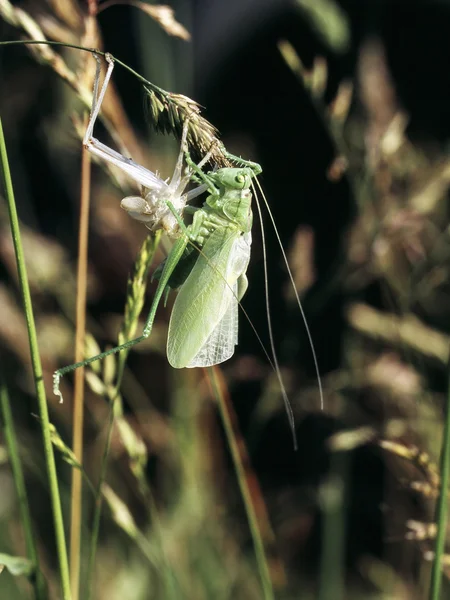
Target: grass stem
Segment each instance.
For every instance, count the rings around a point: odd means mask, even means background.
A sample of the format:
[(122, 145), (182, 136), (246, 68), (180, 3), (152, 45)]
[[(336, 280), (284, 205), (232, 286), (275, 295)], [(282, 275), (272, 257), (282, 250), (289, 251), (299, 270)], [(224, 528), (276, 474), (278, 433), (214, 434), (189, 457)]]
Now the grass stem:
[(42, 367), (39, 352), (30, 291), (29, 287), (26, 267), (21, 239), (19, 221), (17, 213), (2, 123), (0, 118), (0, 168), (3, 180), (9, 215), (18, 272), (25, 313), (30, 348), (32, 367), (39, 410), (45, 457), (53, 514), (55, 533), (63, 600), (71, 600), (71, 594), (68, 561), (63, 518), (54, 453), (51, 441), (49, 416), (44, 384)]
[(450, 361), (449, 359), (448, 374), (446, 414), (444, 423), (442, 447), (441, 452), (441, 482), (440, 493), (437, 508), (437, 526), (438, 526), (435, 544), (435, 553), (431, 575), (431, 580), (429, 600), (440, 600), (442, 577), (442, 559), (445, 548), (448, 505), (448, 497), (447, 493), (450, 476)]
[[(89, 211), (90, 199), (90, 182), (91, 164), (89, 152), (83, 147), (81, 169), (80, 219), (78, 246), (76, 317), (75, 362), (80, 362), (84, 359), (86, 312), (88, 250)], [(70, 555), (70, 570), (73, 600), (77, 600), (79, 596), (80, 570), (81, 529), (82, 519), (82, 470), (73, 468), (72, 473), (71, 504)], [(73, 427), (73, 451), (78, 462), (83, 465), (83, 436), (84, 414), (84, 368), (81, 367), (75, 371), (74, 380)]]
[(249, 524), (254, 546), (256, 560), (259, 571), (264, 600), (274, 600), (275, 596), (266, 549), (268, 543), (274, 542), (274, 537), (262, 497), (257, 499), (262, 501), (256, 503), (251, 493), (259, 492), (259, 485), (252, 471), (248, 455), (239, 433), (236, 419), (230, 408), (230, 401), (225, 392), (224, 386), (220, 380), (220, 371), (215, 367), (211, 367), (207, 371), (213, 394), (217, 401), (221, 417), (236, 473)]
[(16, 489), (21, 520), (24, 531), (25, 543), (28, 557), (35, 566), (34, 585), (35, 596), (36, 600), (46, 600), (47, 596), (46, 583), (40, 568), (36, 541), (34, 535), (33, 526), (25, 484), (25, 480), (20, 457), (11, 408), (8, 391), (5, 383), (2, 378), (0, 382), (0, 407), (3, 423), (3, 429), (10, 462)]

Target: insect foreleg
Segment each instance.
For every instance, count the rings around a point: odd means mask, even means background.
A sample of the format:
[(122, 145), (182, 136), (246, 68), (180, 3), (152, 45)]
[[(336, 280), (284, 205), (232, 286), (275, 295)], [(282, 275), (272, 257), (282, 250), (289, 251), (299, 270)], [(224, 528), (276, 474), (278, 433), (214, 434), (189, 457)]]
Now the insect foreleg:
[[(183, 161), (183, 158), (187, 153), (189, 156), (187, 139), (190, 122), (190, 120), (194, 115), (192, 112), (184, 121), (181, 140), (180, 149), (175, 169), (168, 189), (180, 194), (184, 191), (190, 179), (201, 184), (203, 181), (193, 176), (193, 168), (189, 165), (185, 176), (181, 177)], [(193, 164), (197, 173), (210, 159), (213, 153), (213, 146), (208, 153), (207, 153), (198, 165)], [(202, 184), (199, 188), (191, 191), (187, 194), (189, 201), (205, 190)]]
[(214, 184), (210, 177), (205, 173), (203, 172), (201, 168), (206, 161), (209, 160), (209, 154), (197, 165), (192, 159), (187, 149), (185, 151), (185, 159), (187, 164), (190, 169), (195, 175), (193, 178), (191, 173), (191, 179), (205, 183), (211, 194), (219, 194), (219, 190)]
[(262, 171), (262, 167), (258, 163), (251, 161), (246, 160), (239, 157), (230, 153), (223, 148), (222, 151), (225, 157), (231, 161), (241, 166), (251, 168), (255, 176), (259, 175)]
[(201, 247), (205, 243), (205, 239), (211, 234), (211, 227), (214, 223), (214, 229), (218, 226), (223, 225), (222, 221), (214, 218), (215, 215), (211, 213), (207, 213), (203, 208), (194, 213), (193, 221), (189, 228), (189, 240), (196, 245)]

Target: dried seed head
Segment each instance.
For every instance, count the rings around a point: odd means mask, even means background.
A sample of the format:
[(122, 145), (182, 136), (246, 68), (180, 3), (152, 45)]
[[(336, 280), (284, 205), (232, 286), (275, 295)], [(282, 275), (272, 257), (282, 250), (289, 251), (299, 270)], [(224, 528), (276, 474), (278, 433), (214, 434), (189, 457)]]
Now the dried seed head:
[(184, 122), (188, 119), (189, 123), (187, 140), (193, 151), (202, 157), (212, 149), (211, 159), (219, 166), (226, 166), (227, 162), (223, 152), (223, 146), (217, 138), (217, 130), (211, 123), (201, 116), (199, 104), (190, 98), (180, 94), (158, 92), (145, 87), (148, 97), (152, 120), (156, 129), (163, 133), (172, 133), (181, 138), (182, 131)]

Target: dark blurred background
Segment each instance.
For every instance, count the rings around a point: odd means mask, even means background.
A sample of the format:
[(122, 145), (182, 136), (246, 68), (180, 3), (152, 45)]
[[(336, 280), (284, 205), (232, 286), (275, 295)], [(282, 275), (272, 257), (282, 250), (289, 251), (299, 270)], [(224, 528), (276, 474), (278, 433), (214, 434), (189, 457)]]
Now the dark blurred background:
[[(450, 90), (448, 74), (450, 6), (444, 1), (202, 1), (173, 2), (176, 19), (192, 34), (191, 42), (174, 37), (136, 6), (113, 5), (98, 14), (97, 44), (164, 89), (190, 96), (204, 107), (202, 114), (217, 127), (228, 150), (262, 164), (261, 182), (292, 269), (314, 343), (324, 389), (324, 405), (321, 409), (313, 357), (300, 311), (295, 302), (279, 246), (264, 208), (271, 312), (276, 349), (296, 418), (299, 449), (294, 452), (282, 398), (259, 342), (242, 315), (237, 355), (223, 367), (239, 423), (275, 534), (274, 551), (283, 566), (277, 598), (316, 598), (330, 563), (341, 565), (343, 582), (333, 598), (425, 598), (430, 565), (425, 558), (433, 543), (418, 534), (432, 518), (436, 489), (433, 466), (438, 460), (445, 387), (449, 315), (448, 151)], [(20, 217), (25, 229), (45, 366), (48, 373), (72, 360), (74, 271), (77, 249), (80, 143), (83, 109), (74, 91), (22, 46), (0, 49), (0, 104)], [(233, 525), (228, 533), (221, 519), (207, 541), (219, 554), (232, 537), (230, 555), (250, 556), (247, 567), (231, 561), (227, 592), (241, 598), (261, 598), (252, 563), (252, 545), (245, 514), (219, 419), (193, 374), (174, 373), (164, 359), (164, 338), (169, 312), (162, 310), (155, 337), (128, 358), (133, 380), (124, 391), (125, 418), (146, 448), (146, 474), (162, 514), (182, 492), (185, 465), (173, 449), (198, 442), (198, 455), (209, 455), (215, 466), (204, 485), (223, 495), (197, 507), (210, 530), (217, 510)], [(93, 166), (88, 326), (101, 348), (114, 342), (125, 300), (127, 278), (146, 231), (119, 210), (120, 200), (131, 188)], [(1, 271), (3, 315), (0, 319), (1, 359), (8, 368), (18, 426), (29, 452), (39, 452), (39, 431), (29, 413), (36, 411), (31, 386), (23, 378), (27, 356), (5, 210), (2, 205)], [(140, 82), (117, 66), (112, 78), (128, 122), (117, 119), (118, 135), (135, 141), (133, 158), (170, 177), (179, 141), (154, 133)], [(32, 2), (14, 4), (38, 22), (49, 39), (83, 43), (87, 4)], [(242, 304), (264, 343), (268, 344), (261, 234), (256, 211), (249, 288)], [(150, 523), (119, 439), (111, 456), (111, 484), (150, 537)], [(91, 391), (87, 392), (86, 452), (93, 465), (99, 459), (104, 437), (105, 402)], [(186, 598), (220, 598), (206, 582), (218, 575), (186, 560), (183, 565), (190, 581), (183, 589)], [(27, 467), (36, 499), (33, 510), (44, 540), (51, 532), (42, 468)], [(105, 579), (125, 543), (106, 516), (102, 536), (104, 566), (99, 566), (99, 583)], [(94, 60), (75, 51), (62, 51), (67, 64), (90, 88)], [(52, 406), (52, 418), (65, 440), (70, 441), (70, 403)], [(1, 40), (19, 39), (24, 30), (1, 15)], [(10, 499), (3, 510), (5, 538), (14, 546), (12, 507)], [(188, 533), (168, 528), (178, 544), (194, 544), (201, 526)], [(189, 422), (191, 439), (181, 441), (177, 416)], [(100, 124), (95, 136), (116, 147)], [(68, 468), (61, 464), (62, 485), (69, 485)], [(138, 590), (132, 598), (163, 597)], [(415, 461), (420, 452), (428, 454), (430, 465)], [(433, 482), (425, 496), (420, 484)], [(155, 286), (149, 286), (147, 309)]]

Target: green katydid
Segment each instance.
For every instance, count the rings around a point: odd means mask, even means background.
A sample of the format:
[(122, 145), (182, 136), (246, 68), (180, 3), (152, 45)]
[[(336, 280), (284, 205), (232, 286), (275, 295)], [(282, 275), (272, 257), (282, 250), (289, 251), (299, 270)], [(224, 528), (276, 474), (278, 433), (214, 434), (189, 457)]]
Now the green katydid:
[[(255, 163), (240, 161), (247, 166), (243, 168), (223, 168), (215, 172), (205, 174), (191, 163), (192, 167), (207, 186), (209, 194), (202, 208), (195, 212), (193, 221), (179, 245), (186, 247), (188, 240), (201, 251), (192, 269), (183, 283), (174, 304), (169, 325), (167, 348), (168, 361), (175, 368), (207, 366), (218, 364), (230, 358), (237, 343), (238, 321), (238, 304), (247, 289), (248, 282), (245, 274), (250, 260), (251, 232), (252, 221), (251, 202), (252, 195), (250, 189), (252, 178), (261, 172), (260, 166)], [(172, 258), (170, 254), (166, 264), (168, 276), (167, 283), (171, 287)]]
[[(60, 378), (66, 373), (136, 345), (150, 335), (159, 302), (169, 288), (180, 288), (174, 304), (169, 325), (167, 348), (168, 361), (174, 368), (209, 366), (221, 363), (232, 356), (237, 343), (238, 321), (238, 304), (247, 289), (246, 272), (250, 257), (252, 215), (251, 208), (251, 180), (263, 171), (258, 164), (238, 158), (222, 150), (228, 159), (237, 163), (239, 167), (227, 167), (206, 173), (201, 169), (211, 157), (211, 150), (197, 166), (192, 160), (187, 149), (187, 137), (188, 121), (184, 123), (181, 146), (173, 176), (169, 184), (152, 172), (101, 143), (92, 136), (94, 127), (114, 64), (111, 56), (107, 55), (108, 70), (99, 94), (98, 87), (100, 71), (98, 62), (91, 116), (84, 139), (84, 146), (94, 154), (120, 168), (144, 188), (145, 194), (126, 198), (120, 203), (130, 216), (144, 223), (150, 230), (163, 229), (176, 241), (159, 274), (159, 284), (142, 335), (90, 358), (57, 370), (54, 375), (54, 392), (62, 398), (59, 388)], [(185, 204), (205, 190), (209, 193), (203, 206), (197, 209)], [(292, 412), (281, 380), (275, 355), (274, 362), (280, 382), (291, 426), (294, 431)], [(192, 225), (186, 226), (182, 219), (183, 209), (194, 214)], [(199, 186), (185, 193), (189, 181), (198, 182)], [(187, 164), (186, 174), (182, 175), (183, 156)], [(273, 349), (270, 321), (269, 330)]]
[[(168, 357), (171, 365), (178, 368), (218, 364), (232, 356), (237, 339), (237, 303), (246, 290), (246, 271), (250, 256), (252, 215), (250, 186), (252, 178), (261, 172), (261, 166), (228, 154), (229, 158), (242, 164), (240, 168), (227, 167), (205, 174), (201, 168), (209, 159), (209, 154), (196, 166), (187, 152), (187, 120), (184, 125), (180, 152), (172, 179), (168, 184), (152, 172), (104, 145), (92, 136), (94, 127), (114, 65), (112, 58), (107, 54), (108, 69), (100, 92), (98, 92), (99, 66), (98, 62), (91, 115), (84, 139), (84, 146), (97, 156), (117, 166), (147, 190), (146, 195), (125, 198), (120, 205), (134, 218), (143, 222), (152, 230), (161, 228), (176, 240), (162, 270), (158, 287), (142, 336), (81, 362), (56, 370), (54, 377), (54, 392), (61, 397), (59, 383), (61, 376), (78, 368), (134, 345), (150, 335), (157, 307), (167, 286), (174, 287), (174, 282), (180, 279), (181, 266), (189, 262), (191, 271), (184, 274), (180, 293), (175, 303), (169, 327), (168, 346)], [(202, 210), (189, 207), (194, 214), (193, 223), (186, 228), (180, 216), (186, 203), (207, 189), (209, 195)], [(188, 243), (201, 250), (195, 263), (185, 259), (192, 251)], [(201, 184), (185, 194), (185, 189), (191, 179)], [(186, 175), (182, 176), (182, 162), (185, 154), (188, 166)], [(180, 262), (177, 272), (171, 277), (173, 271)], [(195, 309), (190, 308), (191, 300)], [(200, 283), (202, 292), (198, 293)]]
[(173, 308), (169, 329), (167, 348), (169, 362), (174, 368), (209, 366), (225, 361), (232, 356), (237, 340), (237, 319), (238, 303), (247, 288), (246, 271), (250, 257), (252, 214), (250, 189), (252, 178), (262, 171), (258, 164), (238, 159), (246, 167), (236, 168), (224, 168), (206, 174), (186, 156), (188, 163), (207, 187), (209, 194), (202, 208), (195, 210), (192, 224), (186, 227), (180, 222), (183, 233), (176, 241), (165, 262), (149, 315), (141, 336), (84, 361), (59, 369), (54, 375), (54, 392), (60, 396), (59, 379), (64, 374), (136, 344), (150, 335), (157, 307), (167, 287), (181, 284), (179, 272), (182, 266), (192, 252), (187, 248), (189, 243), (194, 246), (194, 252), (200, 250), (194, 264), (182, 278), (182, 284)]

